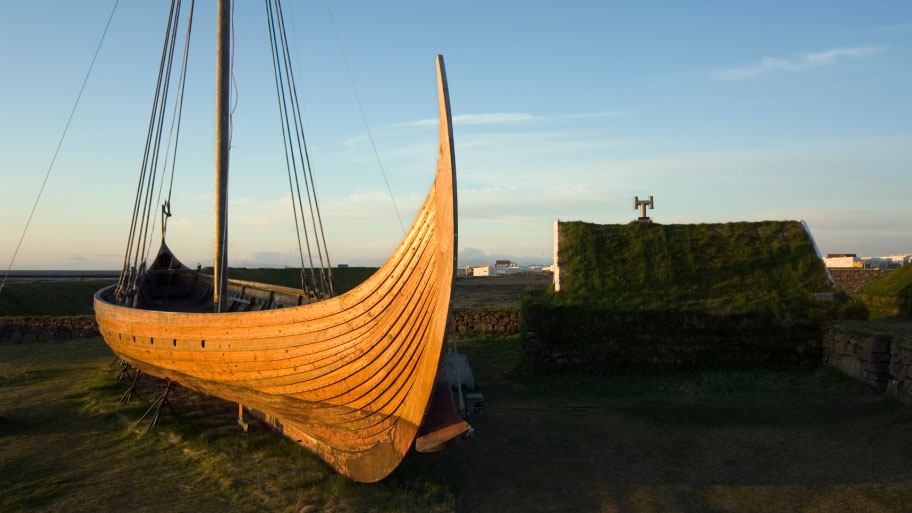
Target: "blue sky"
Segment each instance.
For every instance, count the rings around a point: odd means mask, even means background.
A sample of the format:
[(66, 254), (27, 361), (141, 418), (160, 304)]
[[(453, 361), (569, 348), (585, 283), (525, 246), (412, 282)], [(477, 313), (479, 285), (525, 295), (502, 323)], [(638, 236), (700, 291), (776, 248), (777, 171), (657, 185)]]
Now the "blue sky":
[[(907, 2), (331, 2), (330, 6), (378, 150), (405, 223), (410, 224), (433, 179), (437, 145), (434, 55), (445, 54), (450, 83), (459, 188), (460, 244), (464, 264), (504, 255), (542, 264), (550, 260), (553, 219), (621, 223), (633, 220), (632, 196), (656, 196), (653, 218), (662, 223), (806, 218), (822, 251), (877, 255), (912, 250), (912, 5)], [(165, 2), (121, 1), (14, 268), (118, 268), (123, 254), (168, 7)], [(114, 1), (56, 2), (0, 0), (0, 264), (8, 264)], [(286, 2), (299, 85), (333, 263), (378, 264), (390, 254), (403, 236), (355, 101), (324, 2)], [(230, 264), (235, 265), (293, 265), (297, 261), (262, 2), (237, 2), (235, 74), (239, 91), (232, 150)], [(169, 244), (188, 265), (211, 260), (215, 0), (199, 0), (196, 9), (181, 145), (168, 236)]]

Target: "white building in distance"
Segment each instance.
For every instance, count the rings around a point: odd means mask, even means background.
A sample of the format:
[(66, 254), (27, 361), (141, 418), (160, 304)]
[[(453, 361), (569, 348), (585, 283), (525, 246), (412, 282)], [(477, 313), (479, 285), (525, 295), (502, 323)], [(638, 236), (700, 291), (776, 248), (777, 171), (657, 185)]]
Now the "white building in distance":
[(483, 265), (476, 267), (472, 268), (472, 275), (477, 277), (480, 276), (491, 276), (491, 265)]
[(859, 257), (855, 254), (828, 254), (824, 261), (827, 268), (858, 268), (881, 269), (891, 269), (900, 267), (912, 261), (912, 254), (896, 254), (879, 257)]
[(828, 254), (824, 259), (825, 266), (828, 268), (859, 268), (863, 267), (863, 263), (858, 258), (856, 254)]
[(888, 259), (900, 266), (903, 266), (911, 262), (912, 262), (912, 253), (908, 253), (904, 254), (896, 254), (888, 255), (881, 258)]

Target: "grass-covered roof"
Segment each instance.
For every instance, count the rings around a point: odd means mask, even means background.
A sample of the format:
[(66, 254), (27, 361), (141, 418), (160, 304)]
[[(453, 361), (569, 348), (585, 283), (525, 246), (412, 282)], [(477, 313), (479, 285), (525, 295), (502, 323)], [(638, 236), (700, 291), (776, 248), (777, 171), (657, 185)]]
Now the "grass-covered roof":
[(559, 261), (561, 272), (560, 298), (567, 301), (581, 300), (641, 309), (714, 310), (733, 312), (777, 312), (805, 310), (814, 303), (814, 293), (833, 291), (823, 263), (817, 255), (812, 240), (799, 221), (738, 222), (719, 224), (646, 224), (635, 222), (622, 225), (602, 225), (576, 221), (560, 223)]

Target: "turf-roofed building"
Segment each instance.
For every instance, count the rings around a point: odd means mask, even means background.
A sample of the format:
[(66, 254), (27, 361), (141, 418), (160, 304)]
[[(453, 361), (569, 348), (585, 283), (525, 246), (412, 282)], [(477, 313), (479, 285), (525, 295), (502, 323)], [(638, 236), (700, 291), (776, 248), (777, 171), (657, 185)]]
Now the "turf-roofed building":
[(527, 362), (532, 367), (577, 366), (597, 371), (618, 369), (727, 368), (759, 365), (778, 368), (819, 364), (818, 322), (825, 318), (864, 317), (864, 308), (841, 293), (836, 292), (807, 227), (800, 221), (741, 222), (718, 224), (663, 224), (635, 222), (619, 226), (577, 222), (555, 222), (555, 283), (551, 290), (527, 293), (522, 304)]

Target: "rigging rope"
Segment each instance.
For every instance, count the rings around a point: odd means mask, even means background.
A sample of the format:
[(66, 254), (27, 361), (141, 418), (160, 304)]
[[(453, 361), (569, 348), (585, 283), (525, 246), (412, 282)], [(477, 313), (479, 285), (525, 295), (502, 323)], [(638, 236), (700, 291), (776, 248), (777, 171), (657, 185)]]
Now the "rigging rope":
[(123, 267), (116, 291), (116, 297), (125, 302), (139, 276), (137, 275), (134, 280), (135, 268), (130, 266), (130, 256), (133, 252), (134, 241), (136, 236), (136, 227), (140, 206), (140, 201), (143, 195), (143, 185), (146, 180), (147, 164), (150, 148), (152, 142), (155, 117), (160, 97), (164, 66), (168, 44), (168, 35), (171, 31), (176, 0), (172, 0), (165, 35), (153, 103), (142, 160), (140, 176), (138, 181), (133, 211), (124, 258)]
[[(154, 206), (158, 201), (152, 202), (154, 191), (155, 181), (158, 174), (157, 170), (161, 146), (161, 138), (163, 134), (163, 128), (167, 110), (167, 96), (170, 89), (170, 79), (173, 62), (174, 50), (177, 38), (180, 9), (181, 2), (178, 1), (173, 33), (169, 48), (169, 60), (166, 73), (169, 78), (165, 85), (157, 131), (158, 131), (157, 143), (151, 165), (152, 170), (146, 203), (147, 207), (145, 220), (146, 228), (143, 233), (143, 251), (136, 257), (142, 257), (143, 265), (147, 261), (148, 255), (151, 250), (151, 236), (156, 218), (151, 215), (154, 210)], [(164, 175), (167, 169), (171, 138), (170, 133), (166, 148), (161, 184), (164, 180)], [(172, 116), (171, 128), (175, 126), (175, 121)], [(175, 104), (175, 113), (179, 99)]]
[[(310, 154), (311, 153), (305, 145), (304, 152), (306, 167), (310, 174), (310, 182), (313, 195), (313, 201), (316, 208), (316, 213), (319, 230), (326, 258), (326, 268), (328, 276), (328, 280), (331, 291), (334, 294), (333, 288), (334, 284), (332, 273), (332, 268), (325, 237), (321, 214), (319, 208), (318, 196), (313, 178)], [(295, 26), (294, 5), (292, 1), (289, 5), (291, 13), (291, 19), (293, 32), (294, 44), (295, 49), (299, 48)], [(306, 114), (306, 101), (304, 104), (304, 112), (305, 116), (301, 116), (302, 126), (302, 137), (306, 137), (306, 133), (309, 131)], [(295, 51), (295, 60), (299, 66), (301, 66), (299, 53)], [(297, 102), (297, 92), (295, 87), (295, 98)]]
[[(305, 267), (303, 257), (303, 250), (298, 222), (297, 211), (291, 173), (293, 156), (289, 157), (288, 141), (286, 136), (287, 116), (287, 109), (283, 108), (285, 104), (283, 84), (279, 68), (279, 62), (277, 53), (276, 36), (272, 8), (269, 0), (265, 0), (267, 19), (270, 41), (270, 48), (272, 53), (277, 99), (279, 106), (280, 125), (282, 130), (283, 144), (291, 198), (291, 202), (301, 265), (301, 271), (302, 289), (309, 292), (305, 276)], [(313, 263), (311, 258), (311, 283), (313, 283)], [(304, 222), (305, 240), (307, 240), (306, 225)], [(309, 243), (308, 241), (308, 252), (310, 255)], [(297, 179), (297, 172), (294, 177)]]
[[(320, 242), (316, 239), (322, 286), (324, 290), (328, 289), (332, 295), (331, 266), (329, 262), (328, 248), (326, 247), (321, 218), (317, 201), (315, 185), (307, 147), (304, 134), (304, 129), (294, 76), (292, 69), (291, 59), (284, 20), (284, 16), (281, 9), (278, 9), (279, 25), (281, 29), (285, 63), (288, 74), (294, 109), (298, 150), (303, 159), (302, 164), (302, 170), (305, 181), (305, 187), (315, 239), (319, 230), (322, 237), (322, 252)], [(326, 255), (326, 264), (324, 267), (323, 256), (324, 251)], [(311, 187), (308, 191), (308, 182)], [(300, 200), (300, 189), (298, 195)]]
[[(168, 195), (166, 201), (162, 206), (162, 238), (164, 242), (166, 230), (166, 219), (172, 215), (170, 210), (174, 176), (176, 164), (183, 104), (191, 32), (195, 0), (191, 0), (190, 9), (179, 81), (177, 97), (172, 115), (172, 121), (166, 148), (165, 161), (163, 174), (155, 204), (160, 204), (164, 182), (164, 174), (168, 167), (169, 155), (171, 159), (170, 179)], [(153, 246), (149, 245), (144, 259), (148, 261), (149, 251)], [(155, 222), (153, 218), (151, 233), (154, 233)], [(172, 135), (174, 142), (172, 155), (171, 148)]]
[[(172, 0), (169, 12), (156, 86), (146, 139), (125, 253), (123, 267), (116, 291), (116, 296), (122, 303), (128, 303), (135, 295), (139, 281), (144, 277), (148, 259), (152, 247), (151, 238), (155, 225), (152, 214), (155, 210), (154, 205), (160, 201), (163, 187), (170, 161), (171, 173), (168, 200), (162, 207), (163, 239), (166, 216), (170, 216), (170, 204), (180, 131), (180, 121), (182, 112), (193, 12), (195, 1), (191, 0), (183, 56), (169, 133), (163, 160), (160, 165), (164, 125), (168, 110), (168, 101), (182, 6), (182, 0)], [(157, 197), (153, 203), (156, 182), (161, 173)], [(172, 137), (174, 142), (172, 154)]]
[[(173, 66), (181, 16), (182, 0), (172, 0), (162, 48), (162, 53), (141, 165), (122, 272), (115, 295), (122, 304), (137, 303), (140, 283), (146, 275), (155, 223), (151, 216), (161, 198), (170, 163), (169, 198), (162, 206), (162, 240), (166, 220), (169, 215), (180, 130), (194, 4), (191, 0), (183, 56), (167, 141), (163, 152), (162, 147), (172, 75), (176, 73)], [(281, 3), (277, 0), (266, 0), (267, 14), (277, 93), (294, 219), (301, 259), (302, 287), (315, 299), (334, 295), (328, 250), (325, 246), (325, 238), (303, 128)], [(229, 146), (231, 138), (231, 117), (237, 104), (237, 87), (233, 77), (234, 33), (232, 28), (230, 70), (235, 101), (229, 115)], [(310, 261), (310, 284), (306, 278), (303, 251), (305, 243)], [(312, 254), (313, 248), (318, 252), (319, 278)], [(308, 222), (313, 226), (313, 242), (308, 231)], [(306, 192), (308, 209), (302, 204)], [(232, 2), (230, 7), (233, 12), (236, 3)], [(155, 197), (156, 184), (159, 193)]]
[(389, 194), (395, 211), (404, 235), (406, 234), (406, 230), (387, 177), (380, 158), (359, 96), (357, 91), (349, 65), (344, 52), (340, 36), (333, 18), (328, 1), (325, 4), (338, 45), (341, 56), (359, 109), (372, 147)]
[(177, 0), (175, 17), (170, 41), (168, 47), (168, 58), (165, 74), (167, 78), (164, 83), (161, 102), (156, 124), (156, 143), (153, 149), (150, 165), (149, 182), (143, 204), (143, 220), (140, 228), (142, 245), (141, 251), (137, 252), (134, 261), (134, 265), (142, 264), (141, 268), (145, 266), (145, 262), (139, 259), (147, 253), (146, 247), (148, 242), (151, 225), (152, 199), (156, 179), (164, 125), (167, 109), (167, 100), (170, 89), (170, 83), (171, 71), (173, 63), (174, 49), (176, 43), (180, 13), (181, 0)]
[(86, 85), (95, 63), (119, 2), (119, 0), (115, 0), (114, 4), (83, 81), (76, 99), (72, 108), (49, 166), (15, 250), (2, 281), (0, 281), (0, 291), (1, 293), (20, 249), (29, 226), (46, 185), (71, 123)]
[[(313, 172), (306, 143), (303, 120), (294, 74), (283, 9), (280, 0), (265, 0), (268, 28), (273, 64), (280, 123), (282, 134), (293, 216), (297, 236), (301, 263), (302, 287), (308, 291), (303, 252), (306, 246), (309, 263), (310, 290), (318, 297), (334, 296), (334, 290), (330, 260), (317, 199)], [(308, 230), (308, 211), (312, 230)], [(314, 249), (317, 253), (317, 263), (313, 258)], [(305, 195), (308, 205), (306, 209), (303, 204)], [(303, 177), (304, 193), (300, 190)]]

